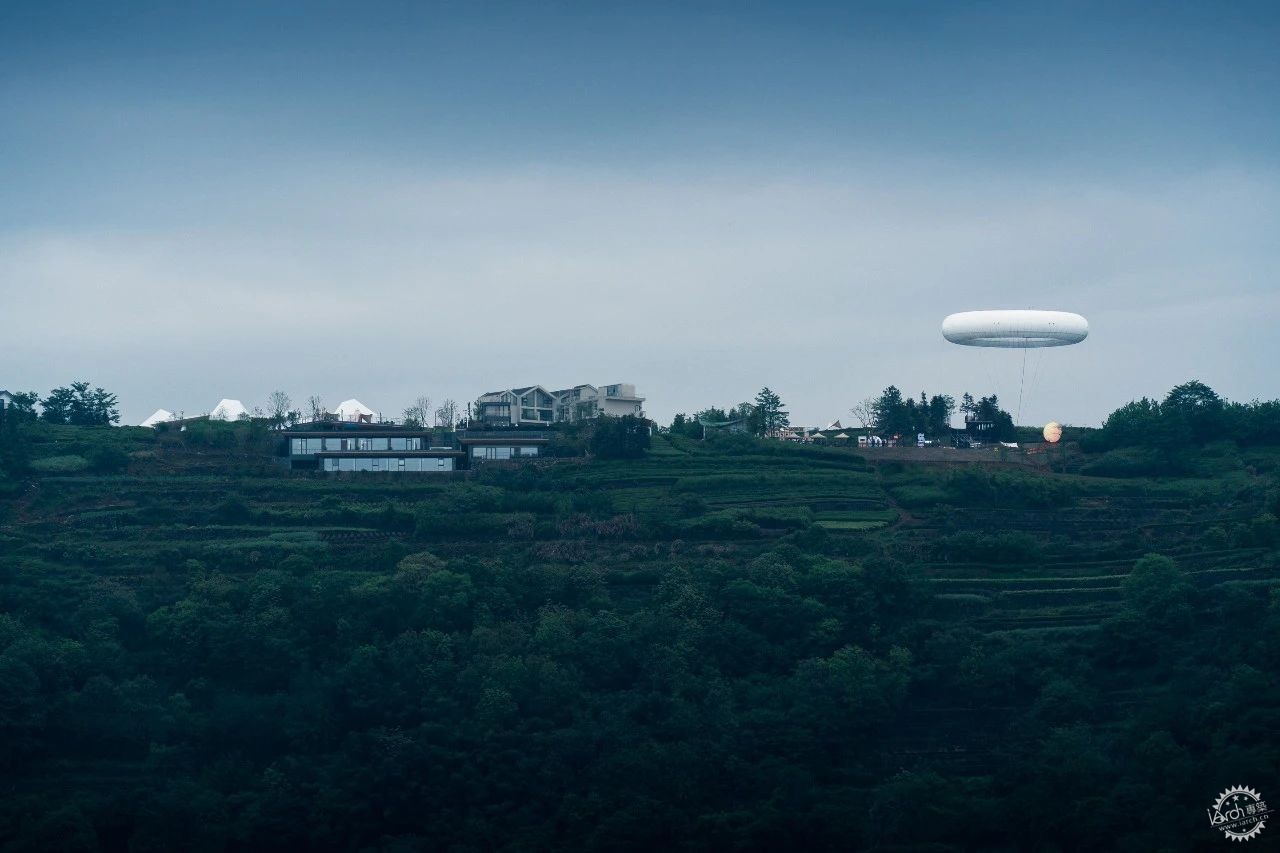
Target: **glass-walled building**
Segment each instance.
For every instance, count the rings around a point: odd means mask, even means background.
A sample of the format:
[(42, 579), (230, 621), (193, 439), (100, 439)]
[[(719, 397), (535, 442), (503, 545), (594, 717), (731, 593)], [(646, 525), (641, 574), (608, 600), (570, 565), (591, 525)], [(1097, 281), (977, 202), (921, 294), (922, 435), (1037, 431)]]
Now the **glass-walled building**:
[(552, 432), (510, 428), (509, 429), (483, 430), (468, 429), (458, 432), (458, 441), (469, 463), (474, 464), (489, 462), (518, 462), (539, 459), (550, 442)]
[(399, 427), (394, 425), (345, 422), (321, 422), (285, 432), (285, 450), (291, 470), (339, 473), (348, 472), (361, 472), (401, 474), (450, 472), (465, 466), (466, 455), (452, 433)]

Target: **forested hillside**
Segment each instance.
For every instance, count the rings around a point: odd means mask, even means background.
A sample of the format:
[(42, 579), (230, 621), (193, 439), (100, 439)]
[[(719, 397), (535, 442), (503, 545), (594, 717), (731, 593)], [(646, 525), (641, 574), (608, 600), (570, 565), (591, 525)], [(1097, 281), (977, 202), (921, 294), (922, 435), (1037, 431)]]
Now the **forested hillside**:
[(29, 424), (20, 475), (0, 481), (0, 839), (9, 850), (500, 850), (579, 849), (1176, 850), (1226, 842), (1203, 816), (1223, 787), (1247, 784), (1280, 797), (1280, 615), (1280, 453), (1212, 444), (1171, 477), (1114, 479), (994, 463), (914, 464), (733, 436), (710, 442), (658, 435), (642, 460), (568, 459), (443, 478), (291, 476), (273, 462), (271, 437), (246, 425), (180, 438), (144, 430)]

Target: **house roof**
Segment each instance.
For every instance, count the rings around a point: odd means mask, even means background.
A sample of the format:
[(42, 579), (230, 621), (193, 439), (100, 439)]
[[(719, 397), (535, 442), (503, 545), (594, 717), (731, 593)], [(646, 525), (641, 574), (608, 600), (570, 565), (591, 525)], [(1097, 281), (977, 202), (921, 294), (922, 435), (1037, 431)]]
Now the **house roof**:
[(534, 389), (539, 389), (546, 393), (550, 393), (543, 386), (537, 385), (533, 385), (487, 392), (481, 396), (487, 397), (509, 393), (520, 396)]

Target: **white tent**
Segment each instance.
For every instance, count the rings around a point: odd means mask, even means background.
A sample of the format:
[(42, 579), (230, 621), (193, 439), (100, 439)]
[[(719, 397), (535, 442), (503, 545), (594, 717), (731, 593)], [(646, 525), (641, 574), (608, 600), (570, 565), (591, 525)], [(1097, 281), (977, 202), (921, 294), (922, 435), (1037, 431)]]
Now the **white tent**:
[(359, 401), (355, 399), (348, 399), (340, 404), (333, 410), (332, 414), (342, 421), (358, 421), (361, 416), (370, 417), (374, 416), (375, 412), (367, 407)]
[(159, 409), (139, 424), (142, 427), (153, 427), (160, 423), (170, 421), (174, 419), (174, 414), (164, 409)]
[(247, 416), (249, 412), (240, 400), (226, 399), (222, 399), (212, 410), (210, 416), (210, 420), (234, 421), (239, 420), (242, 415)]
[(833, 438), (839, 440), (846, 440), (850, 438), (848, 434), (841, 432), (834, 436)]

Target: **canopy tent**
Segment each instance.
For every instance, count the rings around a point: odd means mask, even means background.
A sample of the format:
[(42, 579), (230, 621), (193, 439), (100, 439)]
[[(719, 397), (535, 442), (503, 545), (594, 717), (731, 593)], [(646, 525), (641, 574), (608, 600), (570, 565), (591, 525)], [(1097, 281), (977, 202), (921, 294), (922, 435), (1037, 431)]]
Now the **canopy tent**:
[(851, 437), (847, 434), (843, 432), (840, 432), (832, 438), (836, 439), (841, 439), (846, 440)]
[(248, 416), (248, 411), (241, 401), (232, 399), (222, 399), (212, 410), (210, 414), (210, 420), (235, 421)]
[(355, 398), (341, 402), (332, 412), (340, 421), (357, 421), (372, 418), (376, 413)]
[(163, 409), (158, 409), (151, 415), (138, 425), (142, 427), (153, 427), (160, 423), (171, 421), (175, 417), (173, 413)]

